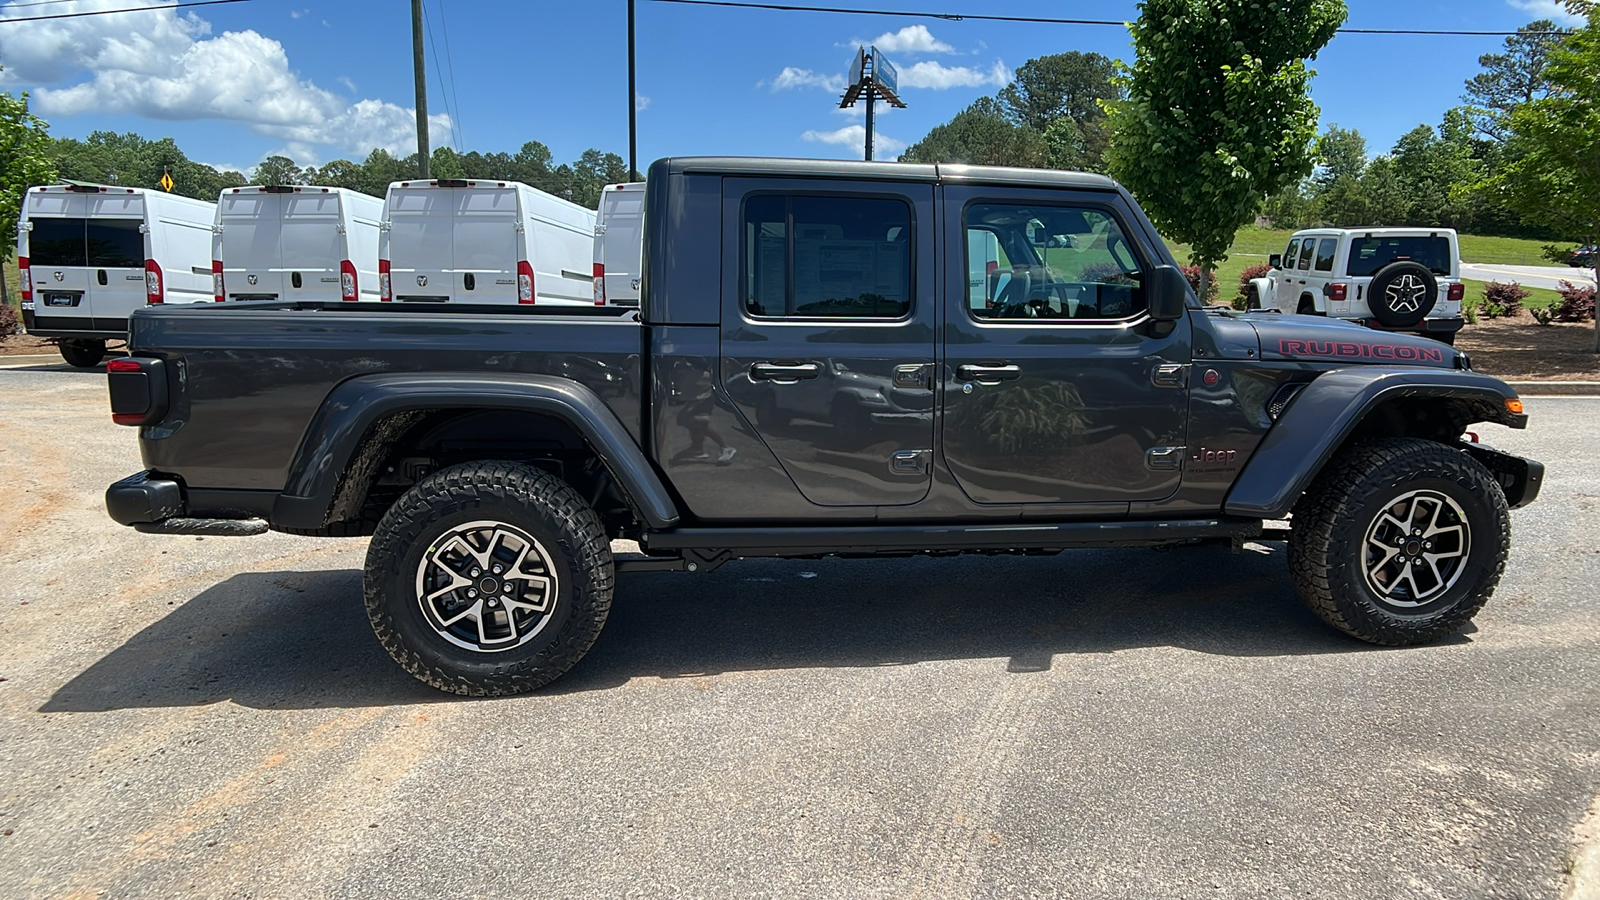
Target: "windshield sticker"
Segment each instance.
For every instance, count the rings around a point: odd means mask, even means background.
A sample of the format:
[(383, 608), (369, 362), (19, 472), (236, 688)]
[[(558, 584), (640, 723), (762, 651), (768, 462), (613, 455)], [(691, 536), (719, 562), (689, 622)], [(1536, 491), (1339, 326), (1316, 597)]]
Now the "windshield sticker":
[(1358, 342), (1315, 341), (1305, 340), (1279, 340), (1279, 353), (1290, 358), (1300, 356), (1346, 358), (1351, 359), (1444, 362), (1444, 348), (1422, 348), (1404, 345), (1378, 344)]

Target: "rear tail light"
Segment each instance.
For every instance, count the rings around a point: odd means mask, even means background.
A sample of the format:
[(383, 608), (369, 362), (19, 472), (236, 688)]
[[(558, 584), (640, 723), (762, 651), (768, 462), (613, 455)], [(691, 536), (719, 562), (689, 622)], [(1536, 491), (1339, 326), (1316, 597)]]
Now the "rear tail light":
[(344, 301), (359, 301), (357, 273), (351, 260), (342, 260), (341, 265), (341, 296)]
[(135, 357), (124, 357), (111, 359), (106, 365), (113, 422), (121, 425), (138, 426), (156, 423), (166, 414), (167, 394), (164, 366), (161, 360)]
[(1348, 285), (1344, 283), (1332, 283), (1329, 288), (1329, 299), (1334, 302), (1346, 302), (1348, 295)]
[(33, 298), (30, 263), (29, 257), (19, 257), (18, 260), (21, 300), (25, 302), (31, 302)]
[(604, 265), (600, 263), (593, 263), (593, 297), (595, 306), (604, 306), (606, 302)]
[(216, 302), (225, 302), (225, 287), (223, 271), (223, 263), (219, 260), (213, 260), (212, 265), (212, 271), (214, 298)]
[(147, 260), (145, 264), (145, 276), (147, 299), (148, 304), (162, 304), (164, 300), (164, 287), (161, 267), (153, 260)]
[(391, 302), (393, 298), (391, 284), (391, 265), (388, 259), (379, 259), (379, 273), (380, 301), (385, 302)]
[(1451, 302), (1461, 302), (1464, 298), (1464, 284), (1459, 282), (1449, 284), (1448, 288), (1447, 299)]
[(535, 303), (534, 280), (534, 274), (530, 263), (524, 260), (518, 262), (517, 272), (518, 300), (519, 304), (531, 305)]

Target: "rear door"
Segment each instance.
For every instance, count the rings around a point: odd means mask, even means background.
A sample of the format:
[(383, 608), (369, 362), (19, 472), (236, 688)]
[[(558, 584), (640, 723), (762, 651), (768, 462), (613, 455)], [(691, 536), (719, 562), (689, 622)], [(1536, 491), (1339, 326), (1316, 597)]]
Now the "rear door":
[(86, 224), (88, 198), (82, 194), (49, 192), (29, 193), (28, 254), (34, 291), (37, 328), (42, 331), (54, 330), (91, 329), (93, 325), (92, 299), (87, 291), (94, 277), (87, 267)]
[(455, 197), (452, 189), (419, 184), (413, 186), (391, 187), (388, 195), (389, 255), (393, 296), (396, 301), (446, 301), (451, 299), (451, 282), (455, 267)]
[(235, 193), (230, 191), (219, 198), (223, 271), (226, 296), (230, 300), (278, 298), (283, 295), (285, 284), (281, 247), (283, 194), (264, 193), (254, 188), (247, 188)]
[[(751, 424), (805, 498), (821, 506), (911, 505), (926, 496), (930, 487), (934, 412), (932, 376), (937, 315), (933, 185), (844, 182), (797, 179), (726, 178), (723, 187), (724, 257), (738, 260), (738, 278), (723, 287), (720, 382), (744, 419)], [(675, 421), (695, 438), (697, 423), (708, 422), (712, 397), (686, 397)], [(719, 461), (719, 436), (699, 434), (710, 462)]]
[(126, 331), (128, 315), (147, 304), (147, 297), (144, 271), (148, 238), (145, 225), (145, 204), (142, 194), (108, 192), (87, 195), (86, 251), (90, 277), (89, 292), (96, 328), (103, 330)]
[[(953, 186), (945, 189), (948, 300), (944, 318), (943, 458), (966, 495), (979, 504), (1028, 504), (1054, 506), (1039, 515), (1073, 515), (1058, 505), (1076, 505), (1084, 516), (1126, 513), (1126, 502), (1162, 500), (1178, 489), (1187, 422), (1186, 374), (1191, 355), (1189, 319), (1180, 319), (1171, 333), (1159, 334), (1149, 321), (1140, 280), (1155, 264), (1131, 237), (1139, 226), (1103, 193)], [(993, 272), (985, 248), (992, 239), (999, 258)], [(985, 293), (974, 299), (970, 285), (981, 278)]]
[(280, 229), (281, 274), (285, 298), (298, 300), (336, 301), (340, 299), (340, 266), (344, 252), (344, 242), (340, 230), (340, 200), (338, 194), (319, 190), (280, 195), (282, 213)]
[(644, 190), (618, 190), (610, 195), (605, 234), (601, 236), (604, 246), (605, 284), (607, 303), (614, 305), (635, 306), (639, 304)]
[(454, 218), (453, 241), (453, 271), (449, 280), (452, 298), (460, 302), (516, 304), (517, 300), (518, 221), (519, 209), (517, 191), (514, 187), (474, 186), (439, 189), (451, 193)]

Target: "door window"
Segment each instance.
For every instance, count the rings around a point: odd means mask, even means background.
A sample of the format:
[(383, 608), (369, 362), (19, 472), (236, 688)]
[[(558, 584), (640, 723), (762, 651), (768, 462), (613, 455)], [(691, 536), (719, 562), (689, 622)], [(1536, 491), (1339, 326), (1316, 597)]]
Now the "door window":
[(1297, 268), (1301, 270), (1309, 270), (1316, 243), (1315, 239), (1306, 239), (1303, 243), (1301, 249)]
[(911, 248), (912, 216), (910, 206), (903, 201), (877, 198), (794, 195), (759, 195), (746, 200), (742, 226), (742, 303), (749, 316), (768, 318), (850, 318), (895, 319), (908, 315), (911, 308)]
[(85, 241), (86, 220), (82, 218), (37, 217), (30, 220), (32, 226), (28, 238), (30, 263), (34, 266), (79, 267), (87, 265)]
[(1296, 238), (1291, 240), (1282, 258), (1282, 269), (1292, 269), (1297, 261), (1300, 243), (1300, 239)]
[(973, 204), (963, 214), (969, 286), (983, 285), (980, 293), (969, 290), (969, 313), (978, 320), (1101, 320), (1130, 318), (1146, 308), (1139, 285), (1142, 266), (1120, 226), (1108, 211), (1094, 208), (1013, 204)]
[(139, 220), (91, 219), (87, 223), (87, 265), (94, 267), (115, 268), (141, 268), (145, 265), (144, 242)]
[(1317, 248), (1315, 260), (1315, 270), (1319, 272), (1329, 272), (1333, 271), (1337, 242), (1337, 238), (1325, 238), (1320, 241)]

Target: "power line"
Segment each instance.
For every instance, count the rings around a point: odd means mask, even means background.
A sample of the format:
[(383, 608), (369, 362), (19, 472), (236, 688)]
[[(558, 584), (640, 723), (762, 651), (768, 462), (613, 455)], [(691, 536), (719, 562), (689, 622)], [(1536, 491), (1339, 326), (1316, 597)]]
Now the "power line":
[(453, 62), (447, 24), (444, 9), (444, 0), (435, 0), (439, 8), (442, 35), (445, 45), (446, 66), (449, 74), (451, 94), (455, 109), (455, 116), (452, 120), (457, 134), (458, 150), (465, 154), (464, 127), (457, 121), (463, 116), (457, 92), (457, 81), (453, 71)]
[[(737, 0), (649, 0), (649, 2), (690, 5), (786, 11), (925, 18), (953, 21), (973, 20), (1043, 24), (1126, 27), (1129, 23), (1123, 21), (1024, 16), (896, 10), (863, 9), (752, 2)], [(1339, 33), (1373, 35), (1497, 36), (1504, 37), (1524, 35), (1532, 36), (1567, 35), (1569, 31), (1496, 31), (1340, 28)]]
[(0, 17), (0, 24), (106, 15), (129, 12), (196, 7), (246, 2), (250, 0), (193, 0), (193, 2), (180, 2), (157, 5), (116, 9), (54, 14), (23, 17)]

